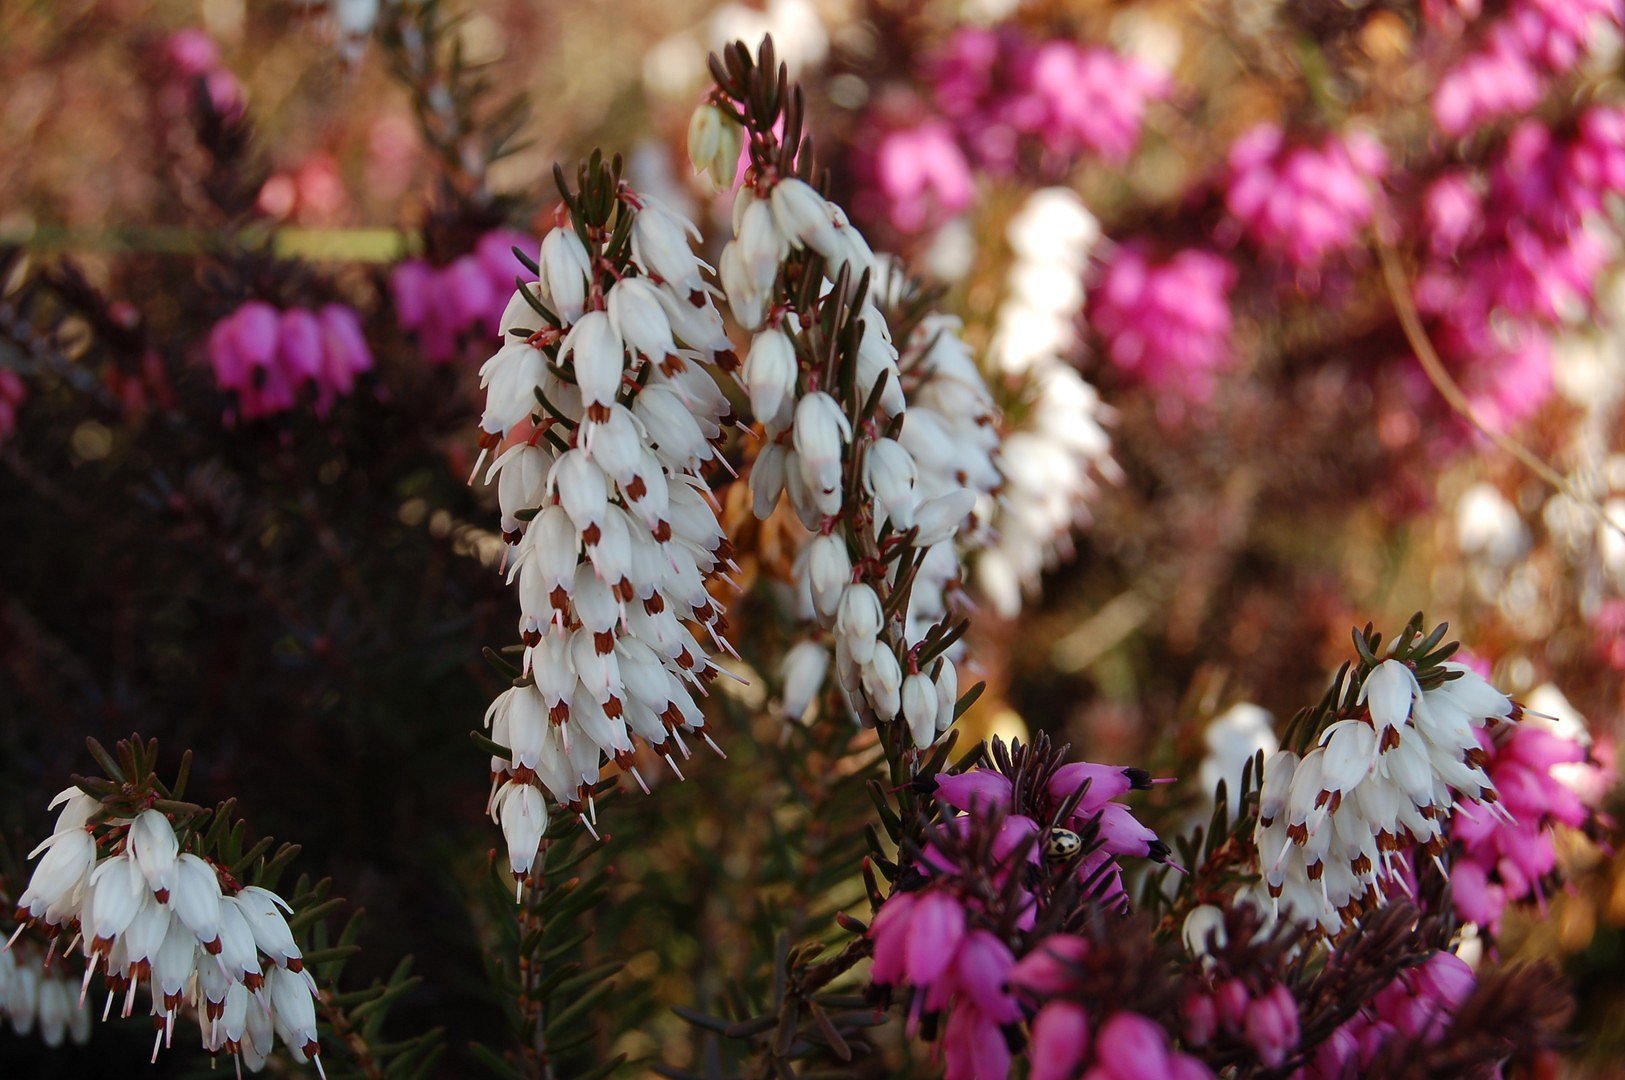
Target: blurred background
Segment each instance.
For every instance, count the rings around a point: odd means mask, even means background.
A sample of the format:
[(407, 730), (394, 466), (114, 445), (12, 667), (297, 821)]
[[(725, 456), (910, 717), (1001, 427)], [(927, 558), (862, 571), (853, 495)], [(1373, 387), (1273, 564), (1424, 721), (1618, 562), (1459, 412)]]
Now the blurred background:
[[(515, 272), (507, 246), (532, 246), (554, 219), (552, 168), (600, 147), (626, 155), (630, 179), (723, 235), (730, 203), (692, 176), (683, 141), (713, 47), (770, 33), (807, 94), (818, 161), (866, 236), (942, 286), (1005, 411), (1007, 500), (968, 590), (979, 608), (970, 651), (989, 690), (962, 722), (970, 738), (1048, 731), (1096, 760), (1140, 764), (1193, 782), (1157, 792), (1147, 820), (1168, 836), (1198, 815), (1216, 716), (1257, 735), (1318, 698), (1360, 624), (1396, 628), (1421, 608), (1529, 706), (1585, 727), (1611, 761), (1625, 667), (1625, 348), (1619, 231), (1625, 152), (1617, 4), (1587, 0), (1064, 0), (672, 2), (13, 0), (0, 10), (0, 823), (35, 837), (65, 776), (88, 769), (82, 737), (156, 736), (171, 767), (191, 747), (195, 798), (236, 797), (252, 828), (304, 845), (301, 864), (367, 913), (356, 977), (384, 975), (407, 953), (426, 982), (392, 1010), (392, 1029), (448, 1028), (447, 1076), (473, 1072), (468, 1043), (503, 1044), (505, 1007), (484, 966), (504, 913), (485, 888), (496, 831), (483, 817), (485, 757), (467, 738), (502, 681), (479, 654), (513, 635), (490, 493), (472, 486), (477, 372)], [(730, 760), (695, 761), (687, 782), (607, 807), (614, 883), (589, 949), (623, 960), (616, 1015), (637, 1023), (599, 1033), (591, 1053), (692, 1066), (708, 1049), (671, 1006), (707, 1003), (742, 979), (808, 887), (840, 906), (862, 895), (850, 873), (824, 873), (854, 836), (802, 836), (799, 869), (780, 848), (785, 723), (772, 708), (792, 523), (755, 524), (736, 496), (728, 505), (747, 585), (733, 618), (751, 687), (716, 705)], [(1519, 955), (1559, 958), (1578, 983), (1576, 1072), (1614, 1076), (1625, 1047), (1625, 863), (1579, 836), (1563, 854), (1578, 884), (1546, 900), (1546, 918), (1505, 935)], [(295, 391), (230, 371), (220, 330), (253, 304), (306, 312), (350, 347), (350, 364)], [(0, 1034), (0, 1075), (124, 1075), (151, 1038), (139, 1025), (99, 1028), (91, 1047), (49, 1054), (30, 1039)], [(812, 818), (853, 792), (801, 792)], [(177, 1050), (153, 1075), (208, 1068)]]

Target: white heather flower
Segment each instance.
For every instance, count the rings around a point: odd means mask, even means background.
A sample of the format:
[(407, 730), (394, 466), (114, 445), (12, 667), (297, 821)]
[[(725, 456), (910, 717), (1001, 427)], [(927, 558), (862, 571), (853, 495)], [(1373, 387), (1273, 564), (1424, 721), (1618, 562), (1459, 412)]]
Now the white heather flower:
[[(915, 487), (918, 477), (918, 468), (912, 454), (895, 440), (881, 438), (868, 445), (864, 458), (864, 487), (897, 530), (906, 530), (913, 527), (916, 500)], [(910, 417), (911, 425), (917, 417)]]
[(528, 418), (537, 407), (536, 388), (541, 384), (546, 359), (540, 350), (524, 342), (510, 341), (502, 346), (497, 353), (485, 362), (480, 371), (481, 388), (486, 391), (486, 404), (481, 420), (481, 429), (493, 435), (504, 435), (522, 421)]
[(780, 668), (784, 686), (782, 708), (786, 717), (799, 721), (803, 720), (822, 686), (829, 668), (829, 651), (815, 641), (804, 640), (793, 646), (786, 654)]
[(510, 867), (516, 878), (522, 878), (530, 873), (542, 837), (546, 832), (548, 819), (545, 801), (539, 789), (532, 785), (508, 781), (502, 787), (493, 803), (492, 817), (501, 824), (510, 852)]
[(553, 461), (553, 455), (541, 446), (530, 442), (513, 444), (495, 459), (487, 472), (485, 480), (487, 484), (496, 481), (503, 536), (510, 543), (517, 543), (526, 525), (517, 515), (540, 505), (545, 492), (546, 477)]
[(607, 296), (607, 313), (616, 333), (631, 347), (648, 359), (658, 362), (677, 351), (671, 323), (661, 291), (643, 277), (624, 277), (610, 289)]
[(961, 525), (974, 506), (976, 499), (975, 493), (967, 489), (961, 489), (924, 501), (915, 512), (915, 527), (919, 530), (913, 544), (917, 547), (928, 547), (939, 544), (953, 537), (960, 529)]
[(101, 861), (89, 877), (92, 894), (86, 909), (91, 911), (84, 928), (87, 947), (103, 954), (110, 949), (115, 939), (124, 933), (147, 895), (139, 866), (129, 855), (117, 855)]
[(937, 734), (941, 735), (951, 727), (955, 719), (959, 699), (958, 678), (957, 670), (952, 660), (945, 657), (940, 662), (940, 668), (935, 677), (937, 712), (935, 724)]
[(1395, 660), (1387, 660), (1377, 666), (1363, 684), (1359, 693), (1359, 702), (1368, 706), (1372, 720), (1381, 731), (1385, 748), (1389, 745), (1390, 732), (1395, 732), (1409, 720), (1413, 700), (1421, 694), (1414, 674), (1407, 665)]
[(560, 361), (573, 361), (575, 378), (589, 419), (600, 420), (608, 416), (608, 406), (614, 403), (620, 389), (625, 366), (625, 348), (608, 315), (601, 311), (592, 311), (582, 315), (566, 336), (560, 348)]
[(760, 520), (768, 519), (777, 505), (786, 485), (789, 451), (780, 443), (770, 443), (762, 449), (753, 466), (750, 475), (750, 485), (753, 501), (752, 507), (754, 515)]
[(68, 787), (56, 795), (48, 805), (48, 809), (55, 809), (61, 807), (52, 834), (58, 834), (83, 828), (94, 814), (101, 809), (102, 805), (100, 801), (82, 792), (76, 787)]
[(273, 1023), (277, 1033), (289, 1047), (307, 1058), (315, 1058), (320, 1052), (316, 1023), (314, 990), (305, 979), (278, 968), (273, 968), (265, 977), (266, 994), (270, 1001)]
[(997, 539), (976, 561), (977, 582), (998, 613), (1011, 618), (1019, 611), (1023, 594), (1036, 591), (1042, 571), (1071, 555), (1070, 531), (1086, 519), (1100, 479), (1118, 476), (1105, 426), (1113, 415), (1071, 365), (1080, 343), (1077, 327), (1083, 305), (1082, 281), (1092, 247), (1099, 237), (1099, 225), (1073, 191), (1053, 187), (1033, 193), (1010, 224), (1007, 236), (1016, 255), (995, 329), (990, 357), (996, 370), (1025, 381), (1026, 418), (1021, 428), (1007, 436), (1001, 456), (1006, 479), (992, 523)]
[(820, 390), (804, 396), (796, 406), (793, 433), (793, 441), (803, 478), (816, 497), (834, 493), (835, 508), (824, 512), (831, 514), (838, 512), (844, 447), (852, 438), (852, 426), (836, 399)]
[(561, 318), (569, 322), (576, 320), (583, 312), (592, 270), (590, 257), (580, 238), (572, 228), (556, 228), (549, 232), (541, 244), (539, 266), (541, 291), (552, 299), (551, 309)]
[(1279, 749), (1279, 741), (1273, 730), (1273, 718), (1268, 711), (1253, 703), (1243, 702), (1232, 706), (1209, 723), (1204, 732), (1206, 751), (1199, 768), (1199, 781), (1204, 793), (1211, 797), (1221, 780), (1225, 781), (1230, 814), (1235, 815), (1240, 809), (1242, 775), (1247, 763), (1260, 753), (1267, 759)]
[(1223, 948), (1227, 942), (1223, 912), (1216, 905), (1202, 904), (1192, 908), (1182, 925), (1181, 936), (1187, 952), (1195, 958), (1207, 957), (1212, 950)]
[(524, 331), (525, 337), (546, 324), (544, 318), (526, 298), (526, 293), (545, 306), (550, 306), (551, 298), (544, 293), (540, 282), (525, 283), (522, 291), (516, 290), (500, 317), (498, 337), (499, 341), (506, 342), (517, 336), (514, 331)]
[(236, 895), (236, 902), (253, 936), (257, 948), (278, 965), (296, 972), (303, 970), (302, 955), (283, 914), (292, 914), (292, 909), (278, 894), (258, 886), (247, 886)]
[(743, 380), (754, 414), (765, 422), (787, 413), (795, 392), (798, 369), (794, 348), (788, 335), (778, 329), (768, 329), (755, 335), (743, 367)]
[(826, 200), (804, 181), (789, 177), (775, 185), (770, 197), (772, 214), (779, 231), (797, 247), (809, 247), (828, 258), (839, 249), (841, 241)]
[(694, 293), (703, 292), (702, 264), (690, 246), (690, 239), (700, 239), (697, 228), (676, 212), (651, 197), (641, 196), (642, 206), (634, 218), (631, 245), (633, 259), (645, 273), (657, 277), (674, 291), (679, 299), (687, 299)]
[(903, 677), (901, 665), (888, 646), (876, 644), (868, 660), (863, 662), (861, 678), (863, 688), (873, 709), (882, 720), (893, 720), (899, 713), (902, 705), (901, 692)]
[(45, 851), (28, 884), (17, 905), (34, 918), (42, 918), (86, 884), (96, 859), (96, 846), (92, 834), (81, 827), (54, 834), (30, 853), (30, 859)]
[(835, 615), (845, 588), (851, 582), (852, 565), (845, 540), (836, 533), (816, 535), (803, 550), (802, 557), (805, 562), (804, 576), (810, 586), (815, 610), (820, 617), (827, 620)]
[(136, 817), (129, 830), (130, 849), (150, 889), (155, 893), (163, 893), (168, 889), (178, 852), (178, 842), (168, 818), (158, 810), (148, 809)]
[(216, 872), (210, 864), (195, 854), (185, 853), (177, 860), (174, 884), (171, 889), (170, 904), (176, 916), (196, 938), (207, 952), (219, 953), (219, 927), (222, 893)]
[(789, 238), (777, 228), (769, 202), (748, 197), (748, 189), (743, 189), (741, 197), (744, 207), (736, 227), (738, 256), (748, 286), (753, 292), (764, 293), (770, 290), (780, 266), (789, 253), (790, 245)]
[(876, 649), (876, 641), (883, 624), (883, 612), (881, 603), (873, 588), (866, 583), (859, 582), (848, 585), (843, 592), (838, 606), (836, 630), (854, 660), (860, 664), (868, 664)]
[(916, 746), (921, 749), (928, 747), (935, 739), (937, 734), (936, 725), (939, 707), (936, 687), (929, 676), (915, 671), (903, 679), (901, 701), (903, 715), (908, 725)]

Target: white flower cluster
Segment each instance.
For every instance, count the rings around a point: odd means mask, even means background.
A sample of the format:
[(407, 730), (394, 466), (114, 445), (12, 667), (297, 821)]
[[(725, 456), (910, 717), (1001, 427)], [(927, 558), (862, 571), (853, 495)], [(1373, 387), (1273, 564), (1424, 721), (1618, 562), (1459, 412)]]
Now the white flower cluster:
[(1443, 848), (1443, 829), (1458, 798), (1481, 802), (1505, 815), (1491, 782), (1480, 766), (1484, 755), (1474, 732), (1518, 717), (1516, 705), (1466, 666), (1449, 662), (1442, 667), (1458, 676), (1424, 692), (1409, 664), (1391, 658), (1376, 666), (1360, 689), (1361, 715), (1332, 722), (1302, 759), (1288, 749), (1275, 752), (1265, 763), (1255, 839), (1265, 883), (1284, 915), (1334, 935), (1372, 899), (1382, 900), (1384, 885), (1404, 887), (1403, 875), (1392, 873), (1394, 857), (1414, 845), (1436, 858)]
[(0, 952), (0, 1014), (8, 1018), (12, 1032), (24, 1037), (37, 1030), (47, 1047), (58, 1048), (68, 1039), (81, 1046), (89, 1040), (91, 1020), (88, 1004), (79, 997), (78, 988), (73, 979), (63, 973), (59, 964), (49, 968), (31, 945), (20, 944)]
[[(292, 911), (278, 894), (256, 886), (237, 887), (211, 861), (182, 849), (167, 815), (150, 808), (131, 819), (110, 821), (116, 854), (104, 855), (90, 824), (103, 803), (70, 787), (50, 804), (62, 807), (53, 834), (29, 855), (42, 857), (17, 905), (21, 932), (31, 923), (44, 927), (54, 940), (69, 930), (85, 958), (85, 972), (75, 1000), (81, 1008), (97, 970), (103, 970), (108, 991), (103, 1018), (122, 992), (121, 1016), (131, 1016), (138, 988), (146, 988), (156, 1029), (153, 1055), (171, 1042), (176, 1016), (185, 1007), (197, 1012), (205, 1050), (234, 1054), (254, 1072), (262, 1066), (278, 1035), (298, 1060), (313, 1060), (321, 1072), (315, 1007), (316, 987), (284, 915)], [(72, 1011), (60, 1021), (61, 1003), (52, 1001), (49, 1034), (63, 1022), (76, 1032)], [(43, 995), (37, 1005), (42, 1029), (48, 1020)], [(42, 996), (48, 976), (37, 982)]]
[(1036, 591), (1042, 570), (1071, 557), (1071, 529), (1087, 520), (1089, 503), (1097, 493), (1099, 477), (1114, 480), (1119, 476), (1106, 429), (1113, 413), (1074, 368), (1070, 359), (1079, 346), (1078, 325), (1085, 297), (1083, 280), (1091, 249), (1099, 237), (1099, 224), (1073, 191), (1049, 187), (1033, 193), (1009, 225), (1007, 236), (1016, 256), (990, 348), (995, 372), (1019, 387), (1026, 406), (1016, 428), (1005, 437), (1003, 460), (1005, 480), (993, 526), (997, 537), (976, 561), (976, 580), (981, 591), (1000, 614), (1012, 618), (1020, 609), (1023, 593)]
[[(570, 225), (553, 229), (541, 243), (538, 280), (514, 295), (501, 322), (502, 346), (482, 369), (484, 446), (506, 445), (485, 475), (497, 487), (504, 537), (515, 548), (508, 578), (517, 587), (524, 644), (523, 678), (494, 701), (485, 718), (493, 739), (512, 753), (492, 759), (491, 815), (503, 827), (514, 875), (529, 874), (548, 820), (543, 791), (574, 812), (592, 814), (591, 792), (606, 756), (645, 784), (634, 763), (634, 740), (648, 744), (678, 771), (670, 747), (689, 755), (681, 733), (694, 732), (714, 747), (695, 699), (718, 672), (695, 630), (726, 651), (724, 612), (709, 590), (732, 564), (712, 493), (699, 470), (713, 460), (726, 467), (716, 449), (731, 407), (701, 362), (734, 363), (728, 339), (689, 241), (695, 226), (664, 205), (621, 188), (621, 213), (632, 213), (629, 262), (609, 267)], [(552, 312), (560, 324), (546, 321), (532, 302)]]
[[(737, 194), (734, 237), (721, 255), (720, 277), (736, 319), (755, 334), (739, 377), (767, 438), (750, 476), (755, 513), (765, 519), (785, 493), (802, 524), (814, 534), (796, 559), (797, 584), (817, 621), (835, 634), (835, 676), (852, 715), (906, 720), (916, 746), (927, 747), (952, 723), (958, 695), (957, 672), (946, 657), (930, 672), (916, 669), (913, 647), (946, 611), (945, 590), (961, 576), (956, 538), (970, 523), (978, 492), (998, 483), (991, 457), (997, 434), (976, 432), (961, 446), (953, 440), (989, 416), (992, 404), (951, 324), (938, 319), (909, 347), (915, 387), (931, 406), (917, 415), (908, 405), (900, 356), (885, 316), (875, 302), (888, 271), (838, 206), (797, 178), (779, 179), (763, 194), (748, 184)], [(858, 424), (838, 398), (821, 384), (816, 359), (798, 353), (801, 320), (779, 280), (791, 252), (805, 249), (822, 256), (825, 296), (845, 270), (851, 282), (868, 270), (873, 280), (859, 312), (854, 378), (858, 400), (877, 402), (875, 422)], [(892, 559), (881, 568), (855, 567), (846, 528), (907, 540), (925, 558), (915, 577), (901, 633), (889, 626), (879, 586), (896, 587), (913, 554)], [(805, 642), (788, 653), (784, 668), (786, 713), (802, 716), (823, 682), (830, 660), (821, 646)], [(942, 411), (962, 406), (969, 409), (945, 423)], [(881, 431), (907, 414), (893, 439)], [(857, 513), (850, 497), (859, 493), (868, 513)]]

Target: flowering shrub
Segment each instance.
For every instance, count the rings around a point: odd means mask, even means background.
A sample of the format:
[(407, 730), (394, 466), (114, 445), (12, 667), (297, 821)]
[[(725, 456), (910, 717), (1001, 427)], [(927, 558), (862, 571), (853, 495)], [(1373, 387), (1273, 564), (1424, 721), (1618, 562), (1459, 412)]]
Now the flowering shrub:
[[(103, 4), (89, 21), (8, 12), (6, 125), (30, 138), (1, 176), (0, 372), (0, 774), (3, 778), (0, 1075), (216, 1068), (339, 1076), (944, 1075), (952, 1078), (1537, 1075), (1609, 1058), (1618, 887), (1611, 798), (1625, 582), (1616, 203), (1625, 190), (1620, 91), (1601, 42), (1618, 4), (1194, 6), (1046, 5), (1014, 13), (860, 3), (838, 28), (804, 0), (728, 6), (656, 43), (678, 13), (551, 11), (371, 1), (278, 8), (208, 6), (208, 32)], [(1417, 614), (1390, 637), (1373, 624), (1415, 593), (1448, 611), (1478, 660)], [(76, 775), (61, 732), (85, 731), (96, 774)], [(132, 726), (200, 749), (172, 763)], [(67, 148), (33, 117), (82, 117)], [(341, 923), (336, 882), (371, 914)]]

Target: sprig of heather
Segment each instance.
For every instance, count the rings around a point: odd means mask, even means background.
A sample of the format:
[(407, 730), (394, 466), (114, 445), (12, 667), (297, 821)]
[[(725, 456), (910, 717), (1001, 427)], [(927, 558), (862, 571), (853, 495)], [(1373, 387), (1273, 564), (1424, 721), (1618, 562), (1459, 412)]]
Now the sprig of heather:
[[(100, 1015), (132, 1016), (139, 994), (147, 997), (154, 1028), (153, 1058), (172, 1042), (176, 1020), (184, 1013), (196, 1017), (205, 1050), (227, 1053), (257, 1072), (279, 1038), (295, 1058), (323, 1069), (317, 1017), (319, 990), (295, 930), (315, 916), (321, 895), (301, 888), (291, 904), (274, 890), (275, 882), (299, 849), (286, 844), (274, 850), (269, 838), (243, 849), (243, 831), (227, 803), (214, 812), (182, 800), (191, 757), (186, 756), (174, 784), (164, 784), (155, 774), (156, 744), (136, 739), (119, 743), (116, 759), (92, 740), (89, 744), (106, 777), (78, 777), (50, 803), (59, 812), (52, 833), (28, 855), (40, 859), (15, 904), (16, 929), (6, 947), (20, 952), (7, 960), (9, 988), (0, 1004), (18, 1026), (26, 1026), (31, 1007), (48, 1042), (67, 1031), (82, 1042), (91, 987), (100, 971), (106, 994)], [(83, 961), (83, 975), (74, 988), (62, 976), (63, 967)], [(44, 941), (42, 972), (31, 967), (37, 948), (19, 940)]]
[(731, 131), (717, 145), (745, 144), (748, 163), (734, 204), (733, 237), (720, 255), (719, 274), (733, 315), (754, 337), (738, 374), (766, 440), (749, 476), (755, 511), (765, 519), (784, 497), (811, 537), (797, 562), (797, 578), (818, 624), (834, 638), (833, 663), (813, 646), (791, 654), (797, 666), (786, 671), (801, 712), (831, 665), (843, 701), (854, 718), (866, 724), (904, 720), (917, 749), (929, 747), (952, 723), (959, 697), (957, 671), (948, 651), (965, 630), (939, 598), (946, 585), (961, 578), (959, 538), (975, 532), (976, 486), (996, 483), (989, 442), (982, 434), (955, 449), (935, 409), (911, 424), (900, 339), (917, 393), (946, 402), (952, 393), (944, 380), (957, 379), (959, 395), (973, 402), (972, 421), (990, 409), (990, 400), (964, 355), (945, 335), (953, 328), (940, 318), (895, 327), (883, 311), (890, 273), (843, 211), (814, 187), (811, 143), (802, 136), (803, 98), (765, 40), (757, 57), (737, 42), (711, 61), (716, 86), (691, 129)]
[(521, 612), (516, 664), (503, 663), (515, 682), (494, 701), (485, 718), (493, 746), (490, 812), (504, 829), (513, 874), (523, 888), (548, 825), (546, 794), (591, 825), (594, 788), (606, 757), (643, 784), (635, 756), (637, 743), (653, 748), (681, 777), (674, 755), (689, 756), (683, 734), (694, 734), (716, 749), (696, 700), (720, 671), (697, 636), (728, 652), (723, 609), (711, 596), (732, 564), (704, 467), (724, 463), (717, 448), (732, 410), (703, 364), (733, 362), (728, 340), (688, 238), (697, 230), (677, 213), (622, 183), (620, 162), (595, 155), (579, 171), (574, 189), (557, 173), (563, 205), (532, 266), (538, 280), (521, 284), (502, 317), (501, 347), (480, 370), (486, 398), (476, 471), (496, 485), (504, 539), (514, 548), (507, 578), (516, 589)]

